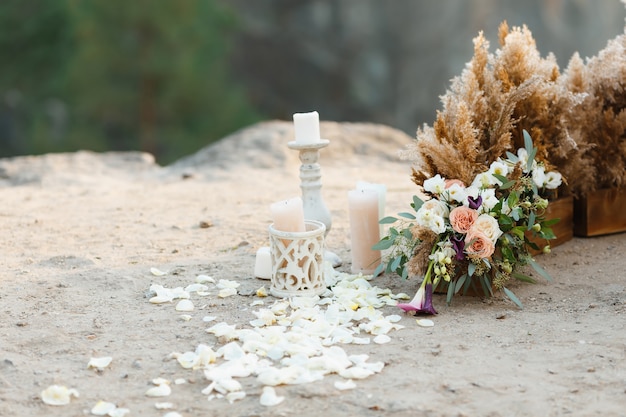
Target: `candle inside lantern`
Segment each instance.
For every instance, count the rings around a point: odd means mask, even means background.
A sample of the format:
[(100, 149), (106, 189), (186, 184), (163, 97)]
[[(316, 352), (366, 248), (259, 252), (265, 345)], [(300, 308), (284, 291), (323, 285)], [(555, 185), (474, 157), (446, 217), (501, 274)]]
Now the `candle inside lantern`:
[(381, 259), (381, 251), (371, 249), (380, 240), (379, 217), (379, 196), (378, 192), (371, 190), (356, 189), (348, 191), (348, 199), (351, 239), (352, 273), (372, 274), (380, 263)]
[(256, 255), (254, 272), (254, 276), (261, 279), (271, 279), (272, 274), (271, 261), (271, 256), (270, 247), (261, 247), (257, 250)]
[(270, 205), (270, 213), (276, 230), (287, 232), (302, 232), (306, 231), (304, 217), (303, 200), (299, 197), (295, 197), (293, 198), (277, 202)]
[(305, 145), (316, 144), (320, 142), (319, 115), (317, 111), (306, 113), (297, 113), (293, 114), (294, 127), (295, 131), (295, 142), (299, 145)]

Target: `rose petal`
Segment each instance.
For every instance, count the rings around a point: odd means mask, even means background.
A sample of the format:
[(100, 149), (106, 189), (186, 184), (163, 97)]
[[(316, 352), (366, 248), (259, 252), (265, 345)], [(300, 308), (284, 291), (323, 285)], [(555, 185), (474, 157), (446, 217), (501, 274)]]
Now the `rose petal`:
[(281, 396), (277, 396), (276, 392), (274, 388), (270, 386), (263, 387), (262, 393), (260, 397), (260, 404), (264, 406), (274, 406), (280, 404), (286, 398)]
[(95, 415), (102, 416), (109, 414), (109, 413), (117, 408), (115, 404), (110, 402), (102, 401), (98, 401), (95, 406), (91, 409), (91, 414)]
[(99, 370), (103, 370), (105, 368), (109, 366), (112, 361), (112, 357), (102, 357), (98, 358), (91, 358), (89, 362), (88, 363), (88, 368), (95, 368)]
[(155, 267), (151, 267), (153, 268), (150, 268), (150, 272), (155, 276), (163, 276), (167, 274), (167, 272), (162, 271), (159, 269)]
[(177, 304), (175, 308), (177, 312), (178, 311), (185, 312), (189, 312), (194, 310), (194, 305), (192, 301), (188, 299), (181, 299)]
[(169, 396), (171, 393), (171, 388), (169, 384), (165, 384), (158, 385), (154, 387), (152, 387), (146, 391), (145, 395), (149, 397), (162, 397)]
[(432, 327), (434, 326), (434, 322), (432, 320), (428, 319), (417, 319), (416, 321), (419, 326), (424, 327)]
[(69, 404), (72, 396), (78, 398), (79, 394), (77, 390), (73, 389), (68, 389), (67, 387), (58, 385), (52, 385), (48, 387), (48, 388), (41, 392), (41, 397), (44, 403), (51, 405), (65, 405)]

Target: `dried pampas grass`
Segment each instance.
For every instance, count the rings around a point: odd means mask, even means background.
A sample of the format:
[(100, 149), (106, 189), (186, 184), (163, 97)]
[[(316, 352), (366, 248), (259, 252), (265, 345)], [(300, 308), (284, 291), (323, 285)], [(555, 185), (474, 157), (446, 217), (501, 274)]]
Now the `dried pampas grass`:
[(412, 180), (420, 186), (424, 180), (438, 174), (450, 179), (459, 179), (469, 185), (476, 175), (487, 170), (490, 164), (508, 152), (524, 146), (523, 129), (529, 132), (538, 150), (537, 159), (543, 162), (547, 168), (561, 172), (566, 180), (578, 173), (581, 168), (571, 161), (582, 161), (581, 156), (585, 148), (583, 143), (578, 143), (570, 135), (567, 125), (571, 113), (585, 95), (568, 89), (560, 80), (561, 76), (554, 55), (541, 58), (531, 33), (527, 27), (509, 29), (505, 21), (499, 28), (500, 48), (493, 54), (489, 52), (489, 43), (480, 32), (474, 40), (474, 55), (461, 74), (452, 80), (450, 88), (441, 98), (443, 108), (437, 112), (436, 119), (432, 126), (425, 125), (417, 130), (416, 140), (403, 151), (402, 156), (412, 162)]

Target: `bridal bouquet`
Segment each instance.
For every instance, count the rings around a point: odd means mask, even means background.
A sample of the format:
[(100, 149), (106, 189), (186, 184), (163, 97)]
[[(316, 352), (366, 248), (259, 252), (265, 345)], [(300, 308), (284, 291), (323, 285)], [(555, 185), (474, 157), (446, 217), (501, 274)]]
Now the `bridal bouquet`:
[[(423, 276), (422, 282), (412, 302), (398, 305), (403, 311), (427, 314), (437, 314), (432, 302), (433, 291), (438, 289), (446, 292), (448, 304), (455, 294), (481, 290), (487, 296), (492, 296), (494, 290), (500, 290), (521, 308), (521, 302), (505, 285), (511, 278), (527, 282), (536, 282), (533, 278), (521, 272), (523, 266), (530, 265), (545, 279), (550, 280), (550, 276), (532, 258), (528, 248), (541, 249), (530, 239), (537, 236), (547, 240), (556, 238), (550, 227), (559, 219), (545, 219), (545, 211), (549, 203), (546, 195), (561, 185), (562, 179), (558, 171), (547, 172), (544, 165), (534, 160), (537, 152), (528, 133), (524, 131), (524, 146), (515, 153), (507, 152), (506, 159), (495, 160), (486, 172), (478, 174), (468, 186), (459, 180), (442, 178), (439, 174), (423, 181), (423, 200), (415, 195), (411, 204), (415, 213), (399, 213), (400, 218), (386, 217), (380, 221), (384, 224), (401, 223), (399, 227), (391, 226), (387, 235), (373, 248), (390, 251), (375, 273), (396, 272), (404, 278), (411, 276)], [(549, 244), (542, 251), (549, 251)]]

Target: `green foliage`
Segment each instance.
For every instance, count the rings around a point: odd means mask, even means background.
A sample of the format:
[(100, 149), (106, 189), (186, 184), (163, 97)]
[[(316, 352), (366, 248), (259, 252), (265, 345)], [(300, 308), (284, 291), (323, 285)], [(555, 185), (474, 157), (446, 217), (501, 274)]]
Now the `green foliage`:
[[(259, 118), (232, 76), (229, 65), (230, 42), (237, 30), (235, 16), (215, 0), (193, 0), (169, 1), (135, 0), (123, 3), (106, 0), (64, 0), (45, 2), (30, 0), (4, 0), (0, 5), (0, 57), (5, 64), (0, 75), (0, 94), (15, 91), (22, 99), (21, 108), (8, 115), (13, 123), (19, 123), (18, 138), (24, 145), (21, 153), (34, 153), (85, 148), (97, 150), (141, 150), (154, 153), (163, 164), (194, 151)], [(57, 104), (63, 129), (54, 129), (50, 105)], [(13, 151), (5, 146), (4, 153)]]

